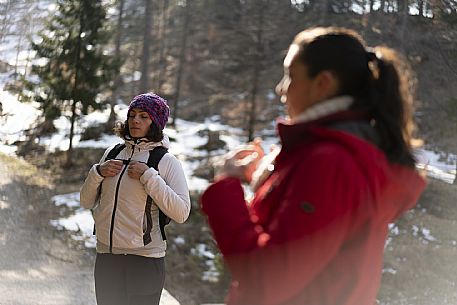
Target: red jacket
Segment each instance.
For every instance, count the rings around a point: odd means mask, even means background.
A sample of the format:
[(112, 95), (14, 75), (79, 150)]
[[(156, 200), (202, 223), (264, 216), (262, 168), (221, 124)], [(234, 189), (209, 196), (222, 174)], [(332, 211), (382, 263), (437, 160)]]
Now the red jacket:
[(227, 304), (260, 305), (294, 304), (307, 305), (373, 305), (379, 288), (382, 270), (384, 245), (388, 232), (388, 224), (414, 205), (425, 186), (425, 182), (413, 169), (388, 162), (382, 151), (370, 143), (351, 134), (322, 126), (317, 122), (292, 125), (277, 125), (283, 148), (276, 159), (273, 172), (257, 191), (251, 205), (246, 204), (242, 187), (237, 178), (225, 178), (211, 185), (201, 197), (202, 206), (219, 247), (232, 274), (232, 284), (227, 300)]

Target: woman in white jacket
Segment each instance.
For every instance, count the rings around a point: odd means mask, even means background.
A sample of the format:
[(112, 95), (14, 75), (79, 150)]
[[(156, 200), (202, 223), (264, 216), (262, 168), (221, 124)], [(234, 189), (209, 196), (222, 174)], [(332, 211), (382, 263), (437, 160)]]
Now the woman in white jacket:
[[(191, 206), (188, 189), (184, 173), (180, 163), (174, 156), (166, 151), (169, 146), (169, 138), (162, 133), (169, 117), (169, 110), (166, 100), (153, 93), (147, 93), (136, 96), (129, 105), (127, 120), (116, 128), (118, 135), (124, 140), (124, 144), (108, 148), (99, 162), (92, 167), (81, 189), (80, 197), (81, 207), (93, 209), (97, 241), (97, 253), (94, 271), (97, 305), (128, 305), (159, 304), (165, 276), (164, 261), (166, 245), (163, 229), (165, 217), (182, 224), (189, 216)], [(152, 154), (159, 160), (157, 170), (148, 166)], [(111, 156), (115, 150), (117, 156)], [(161, 149), (161, 156), (156, 157)]]

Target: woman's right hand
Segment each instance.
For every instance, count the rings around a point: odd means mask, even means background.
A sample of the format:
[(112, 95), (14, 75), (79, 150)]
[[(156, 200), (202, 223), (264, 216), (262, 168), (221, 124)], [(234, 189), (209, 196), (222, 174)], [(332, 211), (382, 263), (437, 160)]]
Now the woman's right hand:
[(113, 177), (115, 176), (121, 171), (123, 163), (121, 160), (117, 160), (111, 159), (113, 160), (108, 160), (99, 165), (99, 169), (100, 173), (103, 177)]
[(261, 146), (261, 139), (255, 139), (254, 141), (240, 147), (234, 151), (229, 153), (223, 157), (223, 165), (220, 169), (217, 176), (222, 177), (227, 176), (236, 177), (240, 179), (241, 181), (249, 183), (252, 179), (252, 174), (256, 169), (260, 160), (265, 156), (264, 152)]

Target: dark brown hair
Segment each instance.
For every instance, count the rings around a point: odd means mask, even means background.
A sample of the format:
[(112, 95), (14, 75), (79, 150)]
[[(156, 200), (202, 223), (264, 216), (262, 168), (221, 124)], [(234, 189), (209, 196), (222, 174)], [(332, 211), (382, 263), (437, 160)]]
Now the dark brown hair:
[[(125, 140), (129, 140), (134, 139), (132, 138), (129, 131), (128, 120), (126, 120), (123, 122), (119, 121), (115, 123), (114, 131), (118, 136)], [(156, 142), (160, 142), (163, 138), (163, 131), (159, 128), (157, 126), (154, 122), (152, 122), (149, 129), (148, 134), (147, 132), (145, 139), (146, 137), (149, 141)]]
[(354, 31), (342, 28), (330, 27), (326, 28), (313, 28), (299, 33), (292, 42), (300, 47), (298, 58), (306, 65), (310, 78), (325, 70), (332, 71), (339, 81), (339, 91), (336, 95), (351, 95), (355, 100), (352, 106), (353, 110), (368, 113), (375, 122), (375, 127), (381, 139), (380, 147), (390, 161), (411, 166), (415, 165), (411, 144), (414, 125), (413, 118), (410, 70), (395, 51), (386, 47), (367, 48), (362, 38)]

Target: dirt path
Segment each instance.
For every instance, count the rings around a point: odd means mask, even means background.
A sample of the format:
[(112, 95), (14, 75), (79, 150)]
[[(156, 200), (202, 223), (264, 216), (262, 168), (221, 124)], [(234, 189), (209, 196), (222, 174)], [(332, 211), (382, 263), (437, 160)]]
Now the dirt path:
[[(61, 210), (52, 204), (53, 188), (46, 177), (34, 167), (18, 159), (6, 156), (0, 153), (0, 305), (96, 305), (95, 299), (93, 273), (94, 254), (71, 240), (67, 232), (58, 231), (50, 225), (50, 220), (60, 218)], [(176, 300), (165, 290), (162, 295), (161, 305), (180, 305)]]
[(385, 259), (385, 271), (379, 297), (382, 301), (380, 305), (457, 305), (457, 299), (457, 187), (437, 180), (429, 179), (429, 184), (417, 206), (396, 223), (396, 228), (391, 233), (391, 241), (386, 248)]
[(45, 178), (38, 176), (35, 169), (23, 162), (1, 155), (0, 162), (0, 305), (30, 305), (41, 304), (52, 305), (79, 304), (90, 305), (95, 304), (92, 269), (89, 263), (90, 256), (71, 248), (58, 236), (54, 228), (50, 226), (49, 222), (56, 212), (50, 203), (51, 190)]

